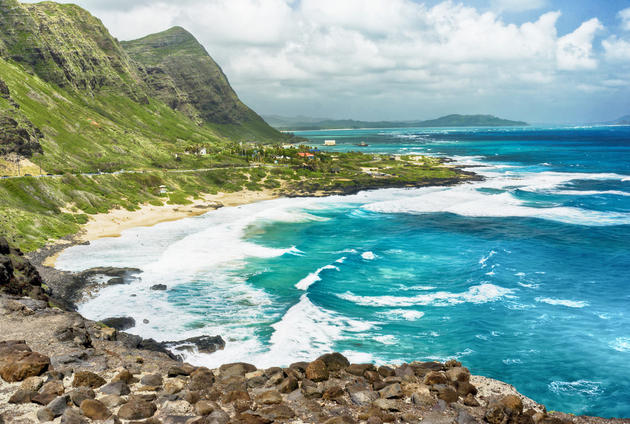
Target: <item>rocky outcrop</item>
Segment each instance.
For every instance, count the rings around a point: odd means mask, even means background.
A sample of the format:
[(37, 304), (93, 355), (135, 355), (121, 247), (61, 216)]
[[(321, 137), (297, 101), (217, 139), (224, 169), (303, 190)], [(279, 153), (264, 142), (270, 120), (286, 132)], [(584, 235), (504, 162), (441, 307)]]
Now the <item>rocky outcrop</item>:
[(6, 239), (0, 237), (0, 293), (22, 296), (28, 296), (34, 299), (47, 301), (48, 297), (45, 292), (42, 286), (43, 282), (37, 270), (24, 256), (20, 250), (10, 247)]
[(35, 4), (22, 4), (15, 0), (0, 0), (0, 39), (4, 43), (0, 51), (4, 58), (20, 63), (44, 80), (62, 87), (96, 93), (106, 90), (118, 92), (142, 102), (147, 102), (146, 86), (133, 63), (99, 20), (83, 9), (75, 5), (46, 2)]
[(0, 156), (5, 156), (13, 153), (25, 157), (30, 157), (35, 153), (43, 153), (40, 141), (43, 137), (42, 132), (20, 111), (20, 107), (13, 99), (8, 85), (0, 77), (0, 98), (6, 100), (5, 105), (0, 101)]

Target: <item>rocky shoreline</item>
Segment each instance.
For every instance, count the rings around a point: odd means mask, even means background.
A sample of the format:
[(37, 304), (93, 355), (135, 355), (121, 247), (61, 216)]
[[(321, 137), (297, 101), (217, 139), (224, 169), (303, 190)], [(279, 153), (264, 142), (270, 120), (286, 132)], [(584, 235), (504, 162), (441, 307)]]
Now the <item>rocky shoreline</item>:
[[(55, 303), (60, 299), (72, 306), (72, 298), (63, 299), (54, 294), (56, 289), (74, 290), (98, 276), (111, 278), (133, 278), (134, 269), (98, 268), (81, 273), (79, 284), (75, 274), (72, 284), (49, 280), (49, 274), (41, 275), (19, 250), (9, 247), (5, 240), (0, 237), (0, 424), (50, 422), (69, 424), (94, 422), (109, 423), (181, 424), (232, 423), (358, 423), (511, 424), (630, 423), (630, 420), (594, 418), (546, 411), (545, 407), (518, 393), (514, 387), (499, 381), (473, 375), (459, 362), (418, 362), (378, 367), (372, 364), (351, 364), (341, 353), (329, 353), (313, 360), (263, 369), (244, 363), (226, 364), (215, 370), (184, 364), (176, 349), (204, 349), (208, 353), (225, 346), (219, 336), (160, 343), (129, 334), (99, 322), (91, 321)], [(95, 284), (110, 283), (102, 278)]]

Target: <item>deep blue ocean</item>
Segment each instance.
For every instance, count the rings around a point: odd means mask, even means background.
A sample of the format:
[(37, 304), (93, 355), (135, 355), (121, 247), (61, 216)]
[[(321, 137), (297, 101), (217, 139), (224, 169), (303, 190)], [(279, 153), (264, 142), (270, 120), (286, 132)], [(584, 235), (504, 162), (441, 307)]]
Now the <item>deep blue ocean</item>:
[[(105, 265), (141, 267), (144, 272), (138, 282), (103, 289), (99, 296), (81, 305), (80, 312), (95, 320), (118, 315), (133, 316), (139, 324), (130, 331), (149, 337), (172, 340), (200, 334), (221, 334), (228, 342), (225, 350), (209, 356), (197, 355), (188, 360), (210, 366), (241, 360), (264, 366), (287, 364), (333, 350), (343, 352), (354, 361), (393, 362), (457, 358), (475, 374), (504, 380), (551, 410), (611, 417), (630, 417), (630, 127), (556, 128), (342, 130), (298, 133), (322, 149), (323, 139), (336, 139), (337, 146), (325, 149), (340, 151), (355, 150), (394, 154), (425, 154), (449, 157), (487, 180), (445, 188), (391, 189), (318, 199), (281, 199), (214, 211), (203, 216), (126, 231), (122, 237), (101, 240), (64, 251), (57, 263), (60, 268), (78, 270)], [(169, 286), (166, 292), (153, 292), (148, 287), (161, 282)], [(364, 140), (369, 147), (354, 146)]]

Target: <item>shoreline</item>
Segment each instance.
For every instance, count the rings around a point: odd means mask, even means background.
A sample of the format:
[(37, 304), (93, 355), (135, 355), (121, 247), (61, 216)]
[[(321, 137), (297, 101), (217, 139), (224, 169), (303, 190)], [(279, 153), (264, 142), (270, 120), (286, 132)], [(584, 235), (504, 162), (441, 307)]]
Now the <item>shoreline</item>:
[[(151, 227), (158, 224), (202, 215), (208, 212), (224, 207), (234, 207), (262, 201), (276, 199), (283, 196), (271, 190), (266, 189), (261, 191), (243, 190), (238, 192), (201, 195), (201, 199), (195, 199), (188, 205), (165, 204), (161, 206), (146, 204), (133, 211), (122, 209), (115, 209), (108, 212), (90, 216), (90, 220), (82, 226), (81, 231), (70, 238), (59, 240), (31, 253), (32, 259), (36, 263), (49, 268), (55, 268), (56, 260), (64, 250), (75, 245), (88, 243), (102, 238), (115, 237), (120, 237), (123, 231), (139, 227)], [(43, 257), (37, 254), (45, 252)]]

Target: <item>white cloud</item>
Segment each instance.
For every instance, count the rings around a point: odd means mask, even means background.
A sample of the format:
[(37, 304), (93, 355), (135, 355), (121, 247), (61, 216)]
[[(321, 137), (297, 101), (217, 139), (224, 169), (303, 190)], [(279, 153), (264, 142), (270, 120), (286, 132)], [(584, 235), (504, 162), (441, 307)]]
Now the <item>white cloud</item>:
[(557, 44), (558, 49), (557, 56), (558, 68), (564, 70), (595, 69), (598, 63), (593, 54), (593, 40), (597, 32), (603, 30), (603, 26), (597, 18), (593, 18), (581, 24), (575, 31), (560, 38)]
[(492, 3), (493, 9), (501, 11), (512, 12), (522, 12), (532, 10), (536, 10), (541, 8), (547, 5), (547, 0), (493, 0)]
[(622, 28), (627, 31), (630, 31), (630, 8), (627, 8), (622, 10), (618, 13), (618, 17), (621, 19), (622, 23)]
[(630, 42), (622, 39), (620, 39), (615, 36), (612, 36), (602, 42), (602, 45), (604, 48), (606, 59), (612, 62), (630, 62)]
[[(448, 0), (431, 7), (414, 0), (151, 0), (122, 1), (77, 0), (104, 21), (113, 34), (122, 39), (132, 39), (179, 24), (191, 31), (221, 65), (240, 95), (255, 107), (264, 106), (263, 112), (293, 111), (296, 104), (317, 109), (324, 103), (331, 112), (303, 109), (294, 112), (322, 115), (358, 113), (379, 115), (377, 108), (404, 111), (410, 108), (429, 118), (441, 106), (448, 112), (485, 105), (484, 110), (510, 102), (516, 106), (528, 100), (533, 103), (544, 101), (541, 87), (552, 87), (559, 97), (570, 99), (578, 85), (591, 91), (605, 80), (627, 80), (626, 76), (615, 75), (615, 69), (597, 70), (601, 58), (605, 57), (603, 64), (630, 60), (630, 43), (611, 34), (603, 43), (601, 53), (592, 46), (603, 26), (597, 18), (587, 20), (571, 33), (559, 37), (557, 25), (561, 12), (547, 12), (528, 22), (517, 24), (506, 21), (503, 12), (517, 12), (542, 8), (549, 3), (544, 0), (498, 0), (491, 2), (491, 11), (484, 12), (460, 2)], [(618, 13), (624, 25), (630, 27), (630, 8)]]

